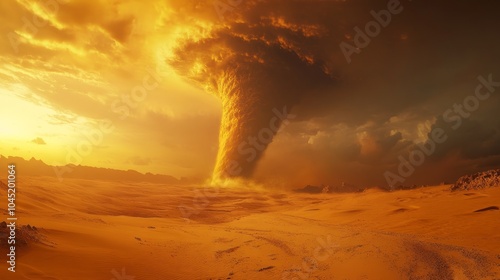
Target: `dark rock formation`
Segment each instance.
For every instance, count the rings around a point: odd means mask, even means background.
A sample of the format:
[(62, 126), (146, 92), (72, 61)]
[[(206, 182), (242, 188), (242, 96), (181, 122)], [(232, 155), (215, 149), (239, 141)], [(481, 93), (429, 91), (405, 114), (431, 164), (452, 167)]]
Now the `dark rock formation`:
[(459, 178), (451, 187), (451, 191), (468, 190), (475, 190), (487, 188), (492, 187), (496, 187), (500, 186), (500, 169), (495, 170), (491, 170), (470, 175), (466, 175)]

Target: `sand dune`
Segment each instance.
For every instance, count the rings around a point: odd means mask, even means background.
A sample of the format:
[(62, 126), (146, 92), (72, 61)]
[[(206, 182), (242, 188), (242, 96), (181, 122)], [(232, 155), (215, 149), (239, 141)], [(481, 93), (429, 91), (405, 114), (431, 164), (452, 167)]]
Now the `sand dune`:
[[(0, 274), (0, 279), (48, 279), (55, 280), (78, 279), (187, 279), (480, 279), (500, 279), (500, 217), (499, 204), (500, 188), (458, 192), (450, 192), (449, 186), (432, 187), (392, 192), (373, 190), (352, 194), (308, 194), (246, 189), (221, 189), (217, 192), (209, 192), (200, 187), (170, 186), (146, 183), (115, 183), (87, 180), (67, 179), (62, 183), (51, 177), (25, 177), (20, 179), (18, 190), (18, 216), (20, 224), (35, 226), (37, 238), (28, 240), (27, 245), (18, 248), (17, 273), (8, 272), (4, 260)], [(6, 211), (2, 211), (2, 220), (6, 219)]]

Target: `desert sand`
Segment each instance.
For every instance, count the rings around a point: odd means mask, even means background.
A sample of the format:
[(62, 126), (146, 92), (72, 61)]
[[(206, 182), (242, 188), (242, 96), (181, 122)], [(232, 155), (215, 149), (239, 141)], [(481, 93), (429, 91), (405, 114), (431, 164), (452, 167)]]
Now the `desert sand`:
[[(87, 279), (145, 280), (152, 279), (172, 280), (219, 279), (500, 279), (500, 192), (500, 188), (452, 192), (449, 185), (390, 192), (372, 189), (359, 193), (337, 194), (309, 194), (246, 188), (220, 188), (218, 193), (205, 193), (202, 187), (168, 186), (162, 184), (113, 182), (73, 179), (66, 179), (62, 182), (50, 177), (21, 177), (18, 183), (18, 224), (36, 226), (28, 244), (18, 248), (16, 273), (7, 272), (5, 244), (2, 244), (0, 279), (44, 279), (48, 280)], [(7, 218), (5, 206), (1, 206), (3, 222)]]

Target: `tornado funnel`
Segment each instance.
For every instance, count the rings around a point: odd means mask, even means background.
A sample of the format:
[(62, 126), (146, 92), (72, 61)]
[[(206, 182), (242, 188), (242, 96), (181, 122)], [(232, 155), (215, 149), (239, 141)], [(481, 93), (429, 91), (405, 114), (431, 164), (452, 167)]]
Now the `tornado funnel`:
[(258, 26), (252, 27), (233, 22), (235, 26), (228, 28), (223, 27), (212, 32), (203, 39), (186, 39), (176, 49), (172, 59), (168, 61), (178, 74), (220, 98), (223, 111), (219, 139), (219, 148), (213, 176), (214, 179), (236, 178), (251, 178), (256, 166), (283, 123), (288, 122), (290, 112), (303, 96), (332, 80), (324, 71), (324, 65), (313, 56), (292, 47), (292, 43), (279, 33), (295, 33), (296, 36), (309, 37), (314, 36), (299, 30), (270, 27), (275, 33), (267, 39)]

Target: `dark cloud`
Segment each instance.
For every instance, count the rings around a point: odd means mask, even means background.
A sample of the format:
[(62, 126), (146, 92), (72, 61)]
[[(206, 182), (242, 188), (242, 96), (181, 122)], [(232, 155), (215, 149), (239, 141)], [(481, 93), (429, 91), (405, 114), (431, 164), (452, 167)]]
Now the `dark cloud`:
[(76, 0), (61, 5), (57, 14), (58, 19), (66, 25), (84, 27), (93, 26), (97, 26), (109, 33), (111, 37), (123, 44), (128, 38), (131, 33), (134, 20), (134, 17), (130, 15), (126, 16), (119, 15), (118, 9), (118, 3), (114, 3), (107, 1), (86, 1)]
[(102, 26), (113, 38), (121, 43), (125, 43), (130, 35), (132, 31), (134, 21), (134, 17), (129, 17), (121, 19), (120, 19), (106, 23)]
[[(500, 25), (500, 21), (494, 12), (499, 6), (493, 1), (428, 1), (398, 2), (402, 7), (401, 14), (393, 14), (390, 24), (371, 40), (369, 45), (358, 54), (353, 54), (349, 65), (338, 45), (343, 42), (355, 45), (356, 27), (364, 28), (366, 23), (375, 20), (370, 12), (387, 9), (388, 1), (246, 1), (224, 14), (224, 20), (212, 19), (212, 25), (198, 25), (203, 35), (184, 38), (177, 50), (175, 59), (170, 62), (182, 76), (197, 82), (203, 87), (219, 96), (224, 104), (224, 114), (233, 121), (233, 128), (222, 123), (221, 150), (218, 161), (227, 163), (231, 159), (243, 164), (243, 172), (235, 175), (250, 177), (258, 159), (247, 164), (236, 146), (266, 127), (272, 107), (293, 106), (298, 120), (306, 121), (319, 117), (328, 120), (329, 127), (338, 124), (353, 126), (350, 138), (341, 147), (350, 152), (340, 154), (355, 156), (352, 161), (365, 165), (394, 161), (400, 153), (407, 152), (422, 135), (410, 131), (425, 124), (445, 110), (451, 101), (473, 90), (478, 75), (493, 73), (500, 61), (500, 38), (493, 36)], [(491, 139), (481, 144), (473, 141), (464, 146), (464, 141), (456, 140), (456, 146), (461, 148), (465, 157), (494, 153), (498, 143)], [(493, 137), (489, 128), (480, 133), (466, 129), (449, 136), (464, 140), (463, 134), (479, 137)], [(317, 131), (314, 138), (317, 143), (329, 141), (331, 130)], [(324, 150), (338, 150), (323, 143)], [(449, 147), (440, 150), (454, 149), (450, 140)], [(394, 118), (399, 119), (397, 123), (391, 122)], [(409, 119), (408, 111), (414, 115)]]
[[(440, 128), (444, 130), (448, 138), (447, 141), (437, 146), (436, 152), (432, 155), (434, 159), (438, 159), (444, 157), (449, 154), (460, 154), (463, 159), (470, 160), (482, 158), (486, 158), (492, 156), (500, 155), (500, 131), (487, 125), (476, 119), (463, 119), (462, 124), (455, 129), (453, 129), (452, 124), (441, 119), (437, 119), (439, 120), (433, 125), (432, 129)], [(431, 138), (430, 133), (428, 138)]]

